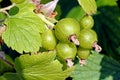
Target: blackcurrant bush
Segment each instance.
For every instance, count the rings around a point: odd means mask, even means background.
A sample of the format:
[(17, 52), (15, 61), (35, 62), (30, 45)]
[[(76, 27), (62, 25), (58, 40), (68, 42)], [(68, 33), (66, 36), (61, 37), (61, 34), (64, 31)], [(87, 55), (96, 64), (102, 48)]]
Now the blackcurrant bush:
[(65, 19), (61, 19), (60, 22), (59, 20), (55, 27), (55, 34), (58, 40), (60, 40), (62, 42), (68, 42), (72, 41), (73, 42), (77, 45), (79, 45), (78, 41), (77, 40), (78, 35), (80, 31), (80, 27), (79, 22), (78, 23), (75, 19), (71, 18), (63, 18)]
[(42, 47), (46, 49), (47, 50), (51, 50), (55, 49), (57, 43), (56, 40), (55, 36), (52, 30), (47, 29), (44, 33), (42, 33), (41, 37), (42, 35)]

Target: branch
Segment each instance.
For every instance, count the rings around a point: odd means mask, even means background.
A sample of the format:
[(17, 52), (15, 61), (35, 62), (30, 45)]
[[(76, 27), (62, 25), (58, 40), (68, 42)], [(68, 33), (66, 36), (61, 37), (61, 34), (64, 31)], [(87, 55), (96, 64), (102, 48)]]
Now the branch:
[(2, 8), (1, 7), (0, 12), (5, 12), (3, 11), (9, 10), (16, 5), (14, 4), (11, 5), (4, 8)]
[(53, 23), (48, 20), (47, 20), (45, 16), (41, 14), (37, 14), (39, 18), (40, 17), (41, 18), (44, 23), (45, 21), (45, 23), (53, 28), (55, 25)]

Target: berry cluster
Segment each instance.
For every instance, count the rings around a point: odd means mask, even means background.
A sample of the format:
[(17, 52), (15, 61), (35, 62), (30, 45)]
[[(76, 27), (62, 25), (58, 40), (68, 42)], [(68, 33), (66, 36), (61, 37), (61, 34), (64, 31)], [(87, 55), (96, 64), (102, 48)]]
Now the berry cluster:
[(79, 22), (72, 18), (66, 18), (59, 20), (52, 30), (48, 29), (42, 34), (42, 47), (47, 50), (56, 50), (57, 54), (57, 58), (61, 61), (62, 61), (66, 62), (68, 67), (70, 67), (74, 65), (73, 60), (74, 62), (74, 60), (76, 56), (79, 60), (80, 66), (85, 65), (85, 61), (89, 56), (92, 49), (93, 49), (98, 52), (102, 51), (101, 50), (101, 48), (98, 44), (97, 46), (97, 36), (96, 32), (91, 28), (94, 26), (94, 21), (92, 17), (93, 16), (89, 16), (88, 15), (84, 16), (81, 21)]
[[(55, 16), (58, 14), (54, 12), (54, 10), (58, 1), (59, 0), (55, 0), (50, 2), (46, 4), (42, 4), (41, 5), (40, 0), (30, 0), (30, 3), (34, 4), (36, 7), (36, 9), (34, 11), (36, 15), (42, 19), (42, 21), (46, 23), (46, 31), (43, 33), (41, 33), (42, 39), (42, 49), (49, 50), (56, 50), (57, 56), (57, 58), (61, 61), (66, 62), (67, 66), (70, 67), (74, 65), (74, 63), (73, 63), (76, 56), (79, 60), (79, 62), (81, 66), (86, 64), (85, 62), (86, 60), (89, 56), (92, 49), (93, 49), (98, 52), (100, 52), (102, 50), (100, 46), (98, 44), (97, 46), (98, 39), (97, 41), (97, 36), (96, 32), (92, 29), (94, 25), (94, 21), (91, 15), (85, 15), (79, 22), (72, 18), (65, 18), (58, 21), (55, 18)], [(19, 4), (24, 2), (26, 0), (11, 0), (12, 4), (13, 3)], [(5, 29), (4, 28), (4, 27), (0, 27), (1, 32), (0, 34), (0, 36)], [(12, 7), (11, 6), (7, 8), (8, 9)], [(57, 22), (55, 26), (54, 23), (56, 22)], [(12, 8), (14, 6), (13, 4)], [(4, 8), (5, 9), (6, 11), (6, 8)]]

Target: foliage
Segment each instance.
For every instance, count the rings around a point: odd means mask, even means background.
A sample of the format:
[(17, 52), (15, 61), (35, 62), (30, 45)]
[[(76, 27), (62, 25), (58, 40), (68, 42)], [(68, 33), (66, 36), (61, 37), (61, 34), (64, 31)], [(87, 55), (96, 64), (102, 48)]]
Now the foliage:
[[(28, 2), (31, 0), (25, 0), (24, 2), (19, 4), (15, 4), (12, 8), (7, 10), (8, 14), (2, 12), (2, 7), (0, 10), (0, 29), (4, 23), (7, 26), (5, 31), (4, 31), (0, 37), (0, 51), (8, 52), (4, 48), (8, 47), (6, 49), (11, 51), (5, 54), (5, 60), (14, 65), (14, 67), (12, 67), (8, 64), (0, 57), (0, 80), (54, 80), (65, 80), (66, 78), (69, 80), (119, 80), (120, 78), (120, 57), (119, 59), (120, 53), (120, 23), (120, 9), (117, 0), (70, 0), (59, 0), (59, 1), (55, 10), (55, 12), (56, 10), (58, 15), (53, 18), (51, 18), (48, 16), (44, 16), (44, 12), (39, 16), (36, 11), (35, 13), (36, 6)], [(92, 50), (90, 55), (87, 60), (86, 59), (87, 64), (83, 66), (80, 66), (79, 62), (79, 58), (76, 57), (74, 61), (75, 62), (74, 67), (69, 68), (65, 66), (67, 64), (60, 62), (56, 55), (57, 54), (55, 50), (49, 51), (42, 48), (42, 43), (41, 34), (47, 29), (46, 27), (50, 28), (53, 24), (52, 28), (54, 27), (55, 23), (59, 21), (60, 19), (68, 17), (76, 19), (78, 21), (80, 21), (86, 14), (89, 15), (93, 16), (94, 20), (94, 25), (93, 29), (97, 32), (98, 38), (98, 43), (102, 48), (102, 52), (100, 53), (96, 53), (98, 52)], [(3, 1), (9, 1), (9, 5), (14, 5), (8, 0), (0, 0), (1, 4), (1, 6), (6, 6)], [(41, 3), (44, 5), (52, 0), (41, 0)], [(13, 59), (12, 55), (13, 56), (14, 54), (15, 58)], [(16, 51), (16, 53), (12, 52), (12, 51)], [(91, 4), (88, 3), (91, 2)], [(54, 29), (53, 32), (54, 34)], [(1, 35), (1, 30), (0, 33)], [(2, 41), (1, 39), (2, 36)], [(11, 54), (9, 55), (6, 54)], [(18, 55), (15, 54), (20, 54)]]
[(23, 51), (26, 52), (34, 52), (38, 51), (40, 46), (41, 46), (41, 42), (40, 39), (41, 41), (40, 37), (41, 39), (40, 33), (44, 32), (45, 28), (44, 24), (38, 16), (33, 13), (34, 8), (35, 7), (29, 4), (23, 4), (27, 6), (22, 7), (20, 6), (24, 6), (22, 5), (19, 6), (18, 4), (19, 12), (17, 14), (10, 17), (6, 19), (5, 24), (7, 25), (7, 29), (5, 33), (2, 35), (4, 36), (2, 36), (6, 44), (14, 50), (14, 49), (20, 53), (23, 53)]
[(55, 80), (55, 79), (59, 80), (63, 80), (70, 75), (71, 71), (73, 71), (74, 67), (68, 69), (63, 71), (62, 68), (63, 67), (61, 63), (57, 60), (55, 60), (56, 53), (53, 51), (49, 52), (45, 52), (43, 53), (33, 54), (29, 55), (29, 54), (22, 55), (19, 57), (15, 59), (15, 70), (18, 72), (14, 73), (6, 73), (2, 76), (0, 77), (2, 80), (6, 79), (4, 80), (9, 80), (10, 77), (10, 80), (14, 79), (15, 76), (17, 79), (18, 80)]
[(75, 70), (71, 76), (73, 79), (74, 80), (91, 80), (89, 79), (94, 80), (119, 80), (120, 78), (120, 70), (119, 66), (120, 68), (120, 63), (111, 58), (107, 57), (108, 56), (100, 55), (100, 54), (93, 51), (92, 50), (92, 55), (88, 58), (87, 63), (87, 65), (81, 67), (79, 64), (76, 64), (75, 67), (76, 67)]

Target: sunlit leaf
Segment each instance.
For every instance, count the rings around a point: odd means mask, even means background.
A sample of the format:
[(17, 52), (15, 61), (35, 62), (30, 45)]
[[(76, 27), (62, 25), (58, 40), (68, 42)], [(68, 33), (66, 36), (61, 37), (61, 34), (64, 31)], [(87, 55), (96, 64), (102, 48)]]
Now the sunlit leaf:
[(95, 14), (97, 11), (97, 6), (95, 0), (78, 0), (78, 1), (80, 5), (87, 14), (90, 15)]
[(55, 60), (55, 52), (45, 52), (43, 53), (34, 54), (28, 55), (28, 54), (20, 56), (20, 57), (15, 60), (15, 68), (20, 77), (26, 80), (65, 80), (65, 78), (67, 78), (73, 70), (75, 68), (70, 68), (66, 70), (63, 71), (62, 68), (63, 65), (57, 60)]
[(33, 12), (34, 8), (34, 6), (30, 4), (26, 4), (23, 8), (23, 5), (21, 5), (17, 6), (19, 7), (19, 13), (15, 14), (17, 15), (11, 16), (7, 19), (5, 23), (6, 23), (7, 27), (6, 31), (4, 32), (2, 36), (4, 41), (7, 45), (7, 46), (12, 48), (14, 50), (18, 51), (19, 53), (23, 53), (23, 51), (26, 52), (35, 52), (39, 50), (39, 47), (41, 47), (41, 38), (40, 33), (44, 32), (45, 28), (44, 24), (38, 16)]

